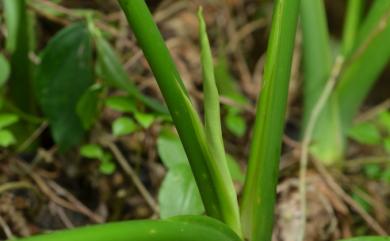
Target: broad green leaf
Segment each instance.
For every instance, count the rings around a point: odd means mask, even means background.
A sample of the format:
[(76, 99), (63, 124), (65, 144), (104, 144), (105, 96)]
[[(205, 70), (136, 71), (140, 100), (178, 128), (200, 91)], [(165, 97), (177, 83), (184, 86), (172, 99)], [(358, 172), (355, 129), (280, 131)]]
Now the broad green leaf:
[(11, 131), (7, 130), (0, 130), (0, 147), (7, 147), (12, 145), (16, 143), (16, 139)]
[(167, 218), (179, 215), (198, 214), (202, 214), (204, 211), (204, 209), (201, 198), (192, 173), (189, 164), (183, 163), (170, 168), (160, 188), (159, 195), (160, 214), (161, 218)]
[(168, 131), (163, 131), (159, 136), (157, 142), (157, 147), (158, 153), (161, 159), (164, 164), (168, 169), (183, 164), (188, 163), (188, 160), (182, 144), (178, 136)]
[(137, 110), (136, 104), (134, 100), (133, 99), (126, 96), (112, 96), (114, 97), (109, 97), (106, 101), (106, 106), (107, 106), (112, 109), (120, 112), (124, 112), (135, 113)]
[(242, 170), (237, 161), (238, 160), (235, 160), (233, 156), (229, 155), (227, 155), (227, 162), (230, 174), (231, 174), (233, 180), (236, 181), (241, 182), (239, 183), (244, 183), (245, 179), (245, 176)]
[(182, 214), (201, 214), (204, 210), (204, 209), (197, 186), (190, 167), (186, 154), (178, 136), (167, 130), (160, 133), (157, 142), (158, 153), (163, 163), (169, 169), (163, 182), (159, 192), (159, 200), (161, 216), (163, 218), (169, 217)]
[(0, 53), (0, 89), (3, 86), (9, 77), (10, 73), (10, 66), (7, 59), (5, 58), (3, 54)]
[(1, 114), (0, 115), (0, 129), (2, 129), (11, 125), (19, 121), (19, 117), (17, 115), (8, 113), (3, 113)]
[(379, 144), (381, 141), (381, 135), (379, 131), (376, 126), (372, 123), (364, 122), (366, 123), (361, 123), (354, 126), (350, 129), (348, 133), (349, 137), (360, 143), (364, 144), (373, 145)]
[(38, 67), (36, 85), (37, 95), (42, 109), (49, 122), (54, 141), (59, 144), (61, 150), (66, 150), (71, 147), (80, 143), (84, 133), (82, 124), (76, 112), (76, 106), (82, 96), (85, 92), (92, 84), (94, 79), (92, 61), (92, 49), (90, 35), (85, 25), (81, 23), (76, 23), (60, 31), (49, 43), (43, 52), (41, 64)]
[(144, 113), (138, 112), (136, 112), (134, 117), (140, 125), (144, 128), (148, 128), (152, 125), (155, 120), (155, 116), (151, 114)]
[(142, 94), (132, 81), (130, 81), (128, 75), (122, 65), (119, 58), (108, 42), (100, 35), (94, 35), (96, 43), (98, 57), (97, 60), (97, 66), (96, 71), (98, 76), (105, 81), (110, 85), (123, 90), (127, 92), (132, 96), (143, 102), (146, 105), (156, 111), (162, 113), (168, 113), (167, 109), (164, 106), (154, 99), (153, 99)]
[(103, 158), (104, 154), (104, 152), (100, 145), (93, 144), (89, 144), (82, 146), (80, 149), (80, 155), (87, 158), (91, 158), (99, 159), (99, 160)]
[(129, 240), (129, 236), (134, 241), (209, 241), (242, 241), (237, 235), (223, 223), (211, 218), (204, 216), (180, 216), (164, 220), (153, 220), (125, 221), (102, 224), (62, 231), (20, 239), (18, 241), (102, 241), (112, 240), (119, 241)]
[(385, 112), (380, 113), (378, 118), (378, 122), (384, 129), (387, 133), (389, 136), (390, 134), (390, 113), (389, 111), (385, 111)]
[(132, 133), (138, 129), (138, 125), (131, 119), (126, 117), (121, 117), (117, 119), (116, 119), (113, 124), (112, 127), (112, 131), (114, 136), (121, 136), (128, 135)]
[(100, 84), (96, 84), (88, 88), (85, 92), (80, 98), (77, 104), (76, 109), (78, 115), (85, 130), (89, 129), (93, 126), (99, 115), (100, 110), (99, 105), (100, 107), (100, 100), (99, 96), (102, 90), (102, 86)]
[(242, 137), (245, 134), (247, 126), (246, 125), (246, 120), (238, 113), (232, 113), (230, 112), (225, 118), (225, 124), (228, 130), (236, 136), (238, 137)]

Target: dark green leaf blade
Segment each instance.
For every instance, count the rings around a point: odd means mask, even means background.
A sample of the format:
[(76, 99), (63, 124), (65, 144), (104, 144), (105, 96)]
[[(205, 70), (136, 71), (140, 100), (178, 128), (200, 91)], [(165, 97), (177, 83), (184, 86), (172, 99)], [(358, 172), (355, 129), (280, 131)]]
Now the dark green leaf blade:
[(38, 66), (36, 80), (36, 88), (37, 96), (43, 111), (49, 122), (54, 140), (59, 144), (61, 150), (65, 150), (79, 143), (84, 133), (82, 124), (76, 112), (76, 106), (81, 97), (88, 88), (93, 82), (92, 48), (90, 35), (86, 27), (83, 23), (77, 23), (64, 29), (55, 36), (49, 43), (44, 51), (41, 64)]

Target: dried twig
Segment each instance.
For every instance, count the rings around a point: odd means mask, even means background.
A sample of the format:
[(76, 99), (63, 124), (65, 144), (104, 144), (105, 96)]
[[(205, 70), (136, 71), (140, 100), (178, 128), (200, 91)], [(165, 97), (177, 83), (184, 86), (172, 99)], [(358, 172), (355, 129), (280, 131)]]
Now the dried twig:
[[(90, 218), (93, 222), (98, 223), (104, 223), (104, 218), (90, 210), (86, 207), (79, 201), (73, 196), (72, 196), (71, 200), (66, 200), (57, 195), (46, 183), (44, 179), (33, 171), (31, 167), (24, 163), (18, 160), (14, 160), (17, 165), (35, 181), (41, 191), (51, 200), (55, 203), (63, 207), (73, 211), (78, 212)], [(69, 199), (70, 195), (67, 195)]]
[(130, 165), (124, 156), (114, 142), (109, 139), (112, 139), (108, 137), (106, 138), (101, 138), (100, 143), (101, 141), (101, 144), (109, 148), (117, 160), (120, 165), (133, 182), (135, 186), (145, 200), (155, 213), (159, 213), (159, 209), (158, 205), (152, 196), (141, 181), (136, 173)]
[(351, 207), (359, 214), (372, 230), (373, 230), (380, 235), (388, 235), (387, 233), (373, 217), (371, 217), (369, 213), (365, 210), (351, 197), (347, 194), (327, 171), (325, 167), (322, 164), (322, 163), (317, 160), (313, 160), (313, 162), (315, 166), (318, 171), (322, 176), (326, 182), (329, 187), (338, 195)]
[(9, 240), (15, 239), (15, 238), (10, 228), (6, 222), (0, 214), (0, 225), (4, 232), (4, 233)]
[(301, 227), (299, 232), (298, 241), (304, 241), (306, 226), (306, 175), (308, 162), (309, 150), (310, 143), (312, 139), (313, 132), (315, 128), (318, 119), (326, 103), (330, 96), (335, 85), (336, 85), (337, 79), (341, 71), (344, 61), (343, 56), (338, 56), (334, 65), (330, 78), (327, 83), (321, 95), (313, 109), (311, 113), (307, 127), (304, 136), (302, 144), (301, 154), (300, 161), (300, 182), (299, 187), (301, 203)]

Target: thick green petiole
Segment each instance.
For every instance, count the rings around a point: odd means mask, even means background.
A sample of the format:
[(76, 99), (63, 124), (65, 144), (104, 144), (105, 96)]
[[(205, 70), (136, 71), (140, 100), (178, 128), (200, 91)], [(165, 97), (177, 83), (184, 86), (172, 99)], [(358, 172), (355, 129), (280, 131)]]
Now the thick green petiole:
[(297, 21), (299, 13), (300, 0), (276, 0), (273, 15), (272, 27), (267, 54), (267, 60), (265, 68), (263, 88), (261, 92), (258, 104), (251, 148), (247, 178), (245, 184), (241, 208), (242, 214), (242, 226), (244, 230), (244, 237), (251, 241), (270, 241), (272, 237), (275, 197), (276, 199), (276, 186), (278, 178), (278, 171), (281, 149), (281, 143), (284, 126), (286, 105), (294, 45)]
[(183, 216), (161, 221), (152, 220), (146, 221), (129, 221), (117, 223), (113, 223), (93, 226), (64, 231), (55, 232), (50, 234), (35, 236), (28, 238), (18, 240), (21, 241), (106, 241), (127, 241), (131, 240), (138, 241), (171, 241), (175, 240), (186, 241), (213, 241), (217, 240), (230, 241), (241, 241), (235, 233), (226, 226), (219, 222), (210, 218), (199, 216)]

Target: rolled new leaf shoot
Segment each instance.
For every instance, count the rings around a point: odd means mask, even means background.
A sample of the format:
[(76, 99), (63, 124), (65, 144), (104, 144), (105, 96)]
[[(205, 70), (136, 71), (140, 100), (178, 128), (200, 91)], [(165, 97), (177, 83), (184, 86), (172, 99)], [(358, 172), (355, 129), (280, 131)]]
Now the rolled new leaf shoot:
[(202, 8), (200, 8), (198, 12), (199, 24), (199, 31), (201, 47), (201, 58), (203, 77), (204, 108), (205, 116), (205, 130), (208, 142), (213, 151), (212, 151), (217, 167), (221, 172), (225, 181), (224, 189), (222, 194), (227, 196), (220, 201), (225, 210), (230, 210), (230, 212), (225, 212), (224, 215), (225, 215), (224, 219), (237, 233), (241, 234), (241, 226), (239, 216), (237, 197), (230, 174), (228, 169), (222, 134), (221, 124), (220, 109), (219, 95), (216, 83), (214, 71), (213, 59), (206, 28), (206, 24), (203, 17)]

